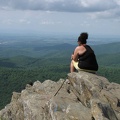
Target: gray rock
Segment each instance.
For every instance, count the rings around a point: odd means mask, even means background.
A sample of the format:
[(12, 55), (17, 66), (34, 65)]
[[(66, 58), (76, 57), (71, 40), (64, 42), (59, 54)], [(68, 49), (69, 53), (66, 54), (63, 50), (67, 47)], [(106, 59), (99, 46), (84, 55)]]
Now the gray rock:
[(35, 83), (31, 86), (32, 85), (26, 85), (26, 88), (19, 93), (13, 92), (12, 99), (11, 97), (11, 101), (7, 106), (6, 104), (5, 108), (0, 111), (0, 120), (120, 120), (120, 85), (116, 83), (111, 83), (105, 78), (101, 76), (94, 74), (81, 71), (78, 73), (74, 73), (76, 72), (70, 73), (68, 75), (68, 79), (64, 80), (65, 79), (61, 79), (57, 82), (55, 82), (51, 80), (47, 80), (42, 83), (39, 81), (33, 82)]

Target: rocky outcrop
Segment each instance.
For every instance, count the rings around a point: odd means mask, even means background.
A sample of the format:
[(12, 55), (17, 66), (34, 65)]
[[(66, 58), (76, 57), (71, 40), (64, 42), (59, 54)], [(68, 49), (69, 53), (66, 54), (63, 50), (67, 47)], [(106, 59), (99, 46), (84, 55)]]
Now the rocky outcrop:
[(5, 107), (5, 108), (0, 111), (0, 120), (120, 120), (120, 85), (115, 83), (111, 83), (105, 78), (101, 76), (94, 74), (81, 71), (78, 73), (74, 73), (76, 72), (70, 73), (69, 72), (68, 77), (66, 80), (62, 79), (61, 78), (58, 82), (50, 81), (52, 80), (47, 80), (42, 83), (39, 81), (33, 82), (35, 83), (31, 86), (32, 85), (26, 85), (26, 88), (19, 93), (13, 92), (13, 97), (12, 95), (11, 103), (6, 106)]

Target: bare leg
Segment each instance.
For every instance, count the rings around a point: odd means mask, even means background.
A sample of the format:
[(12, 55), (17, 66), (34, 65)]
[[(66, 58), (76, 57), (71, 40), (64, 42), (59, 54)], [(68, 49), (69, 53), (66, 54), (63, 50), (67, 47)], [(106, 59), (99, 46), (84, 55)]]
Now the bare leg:
[(70, 68), (70, 72), (74, 72), (75, 70), (74, 66), (71, 60)]

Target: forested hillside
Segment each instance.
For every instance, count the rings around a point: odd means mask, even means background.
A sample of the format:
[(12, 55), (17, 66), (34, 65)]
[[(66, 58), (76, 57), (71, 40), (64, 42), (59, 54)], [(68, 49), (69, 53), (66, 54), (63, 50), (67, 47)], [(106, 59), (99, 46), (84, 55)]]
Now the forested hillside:
[[(0, 104), (0, 109), (4, 107), (9, 102), (13, 91), (18, 91), (18, 92), (25, 88), (26, 84), (38, 80), (42, 82), (45, 80), (50, 79), (56, 81), (60, 79), (61, 78), (66, 78), (68, 73), (69, 73), (69, 65), (71, 60), (70, 58), (75, 46), (75, 45), (66, 44), (66, 43), (64, 44), (53, 45), (47, 46), (49, 45), (43, 46), (36, 45), (26, 46), (28, 45), (21, 46), (19, 45), (15, 47), (7, 47), (1, 47), (0, 56), (0, 97), (1, 95)], [(114, 82), (120, 83), (120, 61), (120, 43), (116, 43), (112, 44), (107, 44), (99, 46), (92, 46), (95, 51), (99, 65), (99, 69), (97, 74), (106, 77), (109, 81)], [(115, 49), (114, 45), (116, 45)]]
[(113, 43), (106, 44), (96, 45), (92, 46), (95, 51), (97, 55), (100, 54), (109, 54), (120, 53), (120, 42), (111, 42)]

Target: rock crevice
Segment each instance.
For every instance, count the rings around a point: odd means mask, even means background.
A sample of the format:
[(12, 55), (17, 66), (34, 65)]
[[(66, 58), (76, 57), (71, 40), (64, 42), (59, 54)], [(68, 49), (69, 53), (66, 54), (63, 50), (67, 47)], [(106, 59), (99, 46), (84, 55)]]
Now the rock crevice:
[(5, 108), (0, 111), (0, 120), (120, 120), (120, 85), (116, 83), (111, 83), (104, 77), (94, 74), (81, 71), (78, 73), (74, 72), (68, 74), (68, 78), (66, 80), (62, 79), (58, 80), (60, 81), (55, 82), (51, 80), (47, 80), (42, 83), (39, 81), (34, 82), (32, 86), (27, 84), (25, 89), (20, 92), (22, 93), (13, 92), (12, 99), (11, 97), (11, 101), (7, 106), (6, 104)]

